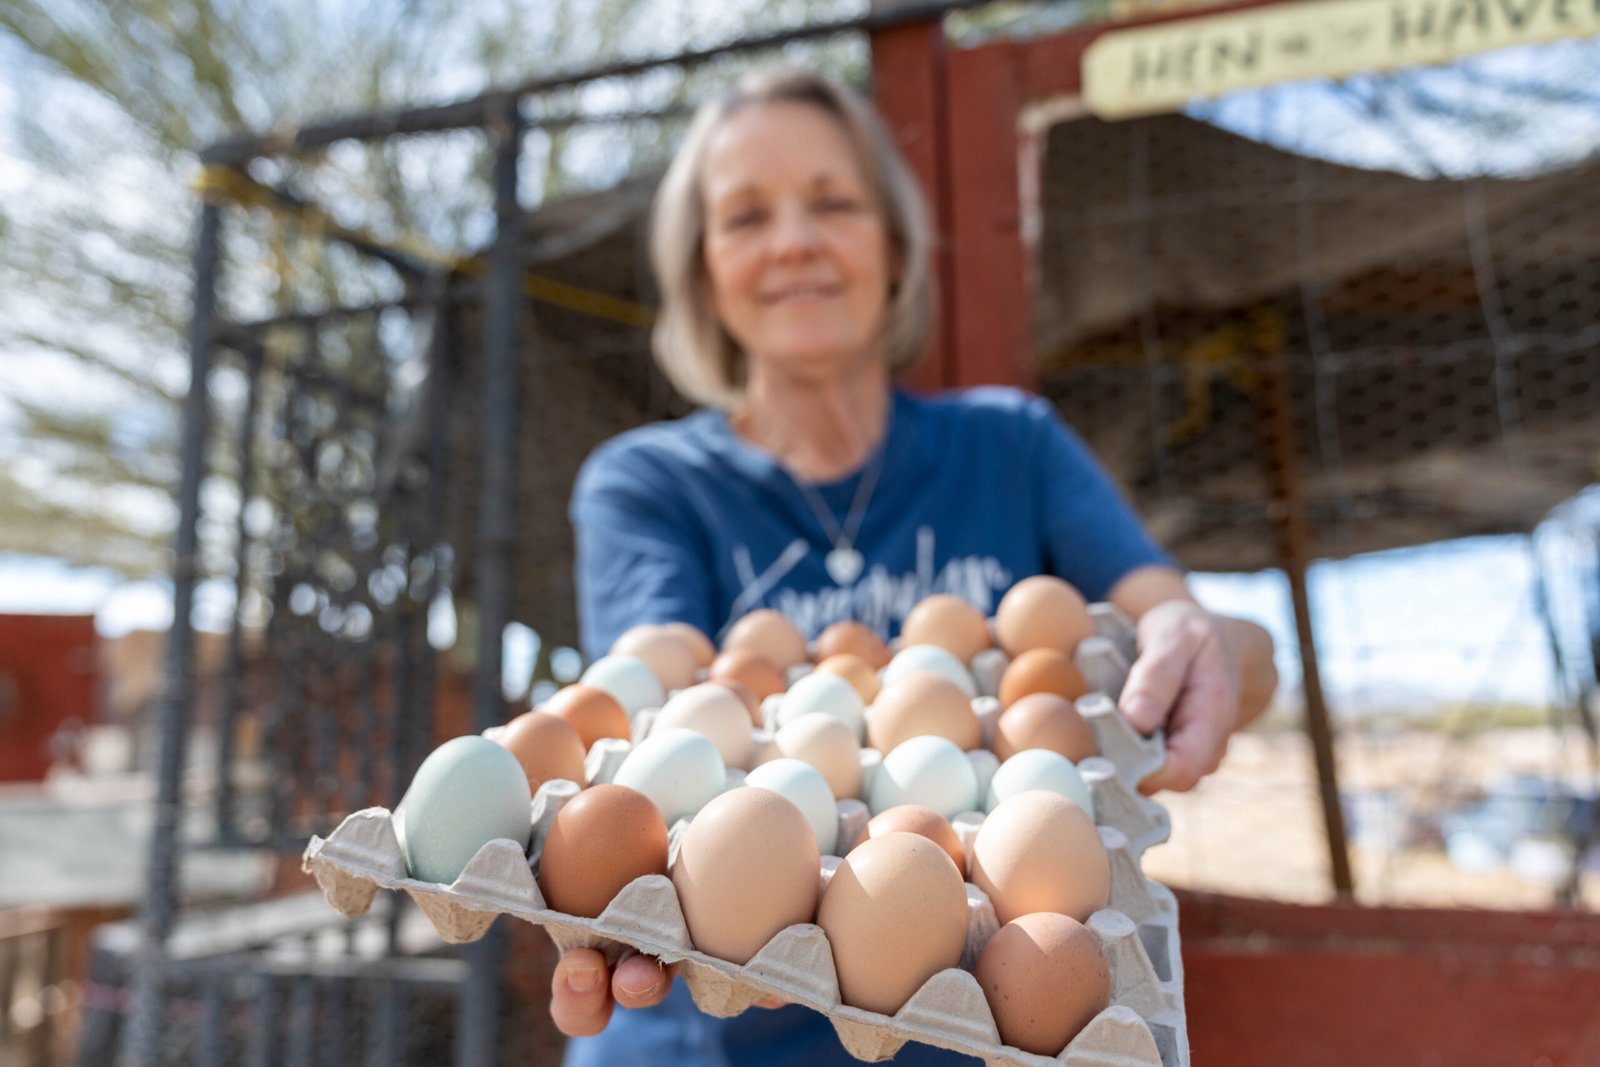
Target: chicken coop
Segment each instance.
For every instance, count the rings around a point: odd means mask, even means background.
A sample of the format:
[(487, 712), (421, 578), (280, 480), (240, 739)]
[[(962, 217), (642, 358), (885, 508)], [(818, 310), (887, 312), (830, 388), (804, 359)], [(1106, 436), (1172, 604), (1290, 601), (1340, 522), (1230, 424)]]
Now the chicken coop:
[[(1305, 691), (1306, 720), (1318, 758), (1331, 897), (1351, 888), (1330, 723), (1321, 695), (1305, 577), (1310, 561), (1478, 534), (1528, 534), (1550, 511), (1600, 478), (1600, 155), (1535, 174), (1407, 174), (1298, 152), (1175, 108), (1129, 116), (1095, 114), (1085, 58), (1113, 34), (1308, 4), (1113, 5), (1064, 27), (962, 37), (949, 28), (978, 2), (883, 5), (825, 24), (780, 29), (693, 54), (619, 59), (606, 67), (528, 80), (475, 98), (237, 138), (204, 151), (158, 805), (141, 917), (102, 931), (92, 961), (80, 1038), (80, 1063), (259, 1064), (454, 1062), (473, 1066), (554, 1054), (541, 935), (502, 920), (496, 933), (461, 951), (438, 943), (413, 907), (385, 897), (365, 919), (346, 922), (312, 896), (297, 857), (311, 835), (372, 804), (394, 807), (426, 752), (443, 739), (503, 723), (525, 696), (508, 688), (503, 635), (513, 623), (537, 634), (544, 663), (551, 649), (578, 644), (566, 499), (591, 448), (625, 429), (688, 411), (648, 353), (654, 297), (644, 239), (660, 156), (604, 187), (524, 206), (524, 140), (543, 128), (602, 120), (571, 108), (572, 90), (593, 83), (640, 85), (639, 98), (661, 100), (601, 118), (654, 125), (671, 141), (696, 97), (733, 63), (839, 43), (924, 184), (938, 234), (941, 298), (934, 349), (906, 382), (916, 389), (1011, 383), (1046, 395), (1100, 456), (1160, 540), (1189, 569), (1283, 571), (1291, 584)], [(1185, 894), (1184, 950), (1192, 993), (1189, 1025), (1202, 1062), (1286, 1063), (1310, 1030), (1331, 1062), (1421, 1062), (1426, 1050), (1447, 1050), (1439, 1062), (1484, 1062), (1537, 1032), (1551, 1064), (1600, 1058), (1598, 922), (1585, 912), (1488, 918), (1446, 910), (1402, 914), (1340, 900), (1321, 909)], [(481, 158), (489, 232), (477, 247), (444, 251), (347, 220), (360, 214), (291, 182), (286, 161), (309, 160), (334, 147), (451, 135)], [(251, 217), (311, 234), (329, 258), (382, 279), (363, 300), (297, 304), (286, 285), (274, 298), (260, 269), (240, 269)], [(181, 906), (184, 865), (198, 854), (263, 849), (283, 858), (269, 899), (198, 912)], [(216, 685), (197, 687), (191, 623), (196, 585), (221, 576), (235, 590), (227, 656)], [(1442, 1012), (1481, 1011), (1503, 1023), (1504, 1044), (1464, 1046)], [(207, 765), (190, 759), (191, 739), (212, 737)], [(681, 92), (645, 90), (666, 73)]]

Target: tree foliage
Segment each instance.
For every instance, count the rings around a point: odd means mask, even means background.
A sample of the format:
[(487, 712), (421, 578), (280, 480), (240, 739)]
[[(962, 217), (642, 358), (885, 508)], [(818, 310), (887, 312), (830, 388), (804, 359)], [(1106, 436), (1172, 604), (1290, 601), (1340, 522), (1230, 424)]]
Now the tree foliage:
[[(14, 0), (0, 11), (0, 270), (0, 443), (13, 460), (0, 471), (0, 551), (42, 551), (74, 562), (110, 564), (132, 575), (165, 571), (181, 399), (187, 387), (186, 331), (191, 297), (190, 248), (198, 149), (229, 134), (280, 129), (329, 117), (463, 97), (540, 73), (579, 66), (614, 51), (619, 28), (666, 40), (664, 21), (639, 22), (651, 0), (510, 0), (461, 6), (420, 0), (376, 0), (310, 5), (289, 0)], [(467, 250), (487, 237), (490, 217), (483, 138), (468, 134), (336, 147), (306, 159), (258, 162), (257, 177), (300, 187), (348, 223), (384, 236), (413, 235), (446, 249)], [(314, 232), (258, 211), (232, 227), (222, 296), (225, 313), (249, 318), (284, 303), (353, 299), (393, 282), (346, 256), (323, 254)], [(529, 140), (535, 197), (558, 190), (573, 177), (562, 136)]]

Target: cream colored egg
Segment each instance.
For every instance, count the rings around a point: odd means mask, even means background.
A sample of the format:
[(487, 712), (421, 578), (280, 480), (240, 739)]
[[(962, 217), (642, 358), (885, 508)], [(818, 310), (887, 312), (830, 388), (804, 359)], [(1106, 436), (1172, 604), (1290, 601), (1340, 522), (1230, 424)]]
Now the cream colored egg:
[(612, 645), (611, 654), (632, 655), (644, 661), (656, 676), (665, 691), (671, 692), (692, 685), (698, 665), (695, 650), (678, 634), (662, 625), (641, 625), (628, 630)]
[(738, 964), (745, 964), (780, 931), (791, 925), (810, 922), (816, 911), (821, 857), (812, 831), (800, 808), (778, 793), (759, 788), (740, 788), (725, 792), (704, 806), (686, 828), (671, 875), (693, 945), (702, 952)]
[(708, 669), (716, 654), (715, 647), (707, 635), (694, 626), (684, 622), (675, 621), (663, 624), (663, 628), (683, 641), (692, 651), (698, 669)]
[(980, 722), (967, 695), (944, 676), (928, 672), (918, 672), (905, 675), (884, 686), (872, 708), (867, 728), (869, 743), (885, 754), (912, 737), (927, 735), (947, 738), (963, 751), (980, 748), (982, 735)]
[(1068, 915), (1082, 922), (1108, 902), (1110, 882), (1109, 861), (1095, 824), (1082, 808), (1060, 794), (1028, 790), (998, 804), (981, 825), (970, 850), (970, 880), (988, 894), (1002, 923), (1033, 912), (1045, 911)]
[(752, 750), (752, 726), (750, 714), (744, 702), (730, 689), (718, 683), (711, 682), (691, 686), (675, 693), (662, 708), (652, 729), (686, 728), (704, 736), (712, 741), (727, 768), (748, 768)]
[(839, 981), (841, 1000), (851, 1006), (892, 1016), (932, 975), (959, 964), (967, 933), (967, 899), (963, 880), (943, 848), (918, 834), (897, 832), (867, 839), (852, 850), (832, 876), (820, 904), (817, 921), (828, 936)]
[(808, 763), (821, 774), (836, 798), (859, 798), (861, 789), (862, 775), (859, 746), (854, 731), (842, 721), (824, 712), (812, 712), (800, 716), (779, 729), (774, 740), (782, 755)]

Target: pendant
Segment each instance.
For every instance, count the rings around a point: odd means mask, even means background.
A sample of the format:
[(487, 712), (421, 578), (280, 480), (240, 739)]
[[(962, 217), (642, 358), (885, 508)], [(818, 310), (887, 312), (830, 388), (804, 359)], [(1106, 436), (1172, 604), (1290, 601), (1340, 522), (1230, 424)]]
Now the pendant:
[(825, 557), (824, 562), (826, 571), (836, 584), (842, 586), (850, 585), (860, 576), (864, 563), (863, 556), (846, 542), (841, 541)]

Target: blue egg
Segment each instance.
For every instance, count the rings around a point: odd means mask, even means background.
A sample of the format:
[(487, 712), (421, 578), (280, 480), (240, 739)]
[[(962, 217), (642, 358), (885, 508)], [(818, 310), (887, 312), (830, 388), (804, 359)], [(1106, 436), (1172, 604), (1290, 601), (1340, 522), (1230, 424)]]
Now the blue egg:
[(520, 763), (505, 747), (477, 735), (454, 738), (439, 747), (422, 762), (402, 802), (404, 831), (402, 845), (409, 874), (419, 880), (447, 884), (455, 880), (478, 849), (493, 839), (510, 839), (526, 850), (532, 829), (530, 788)]

